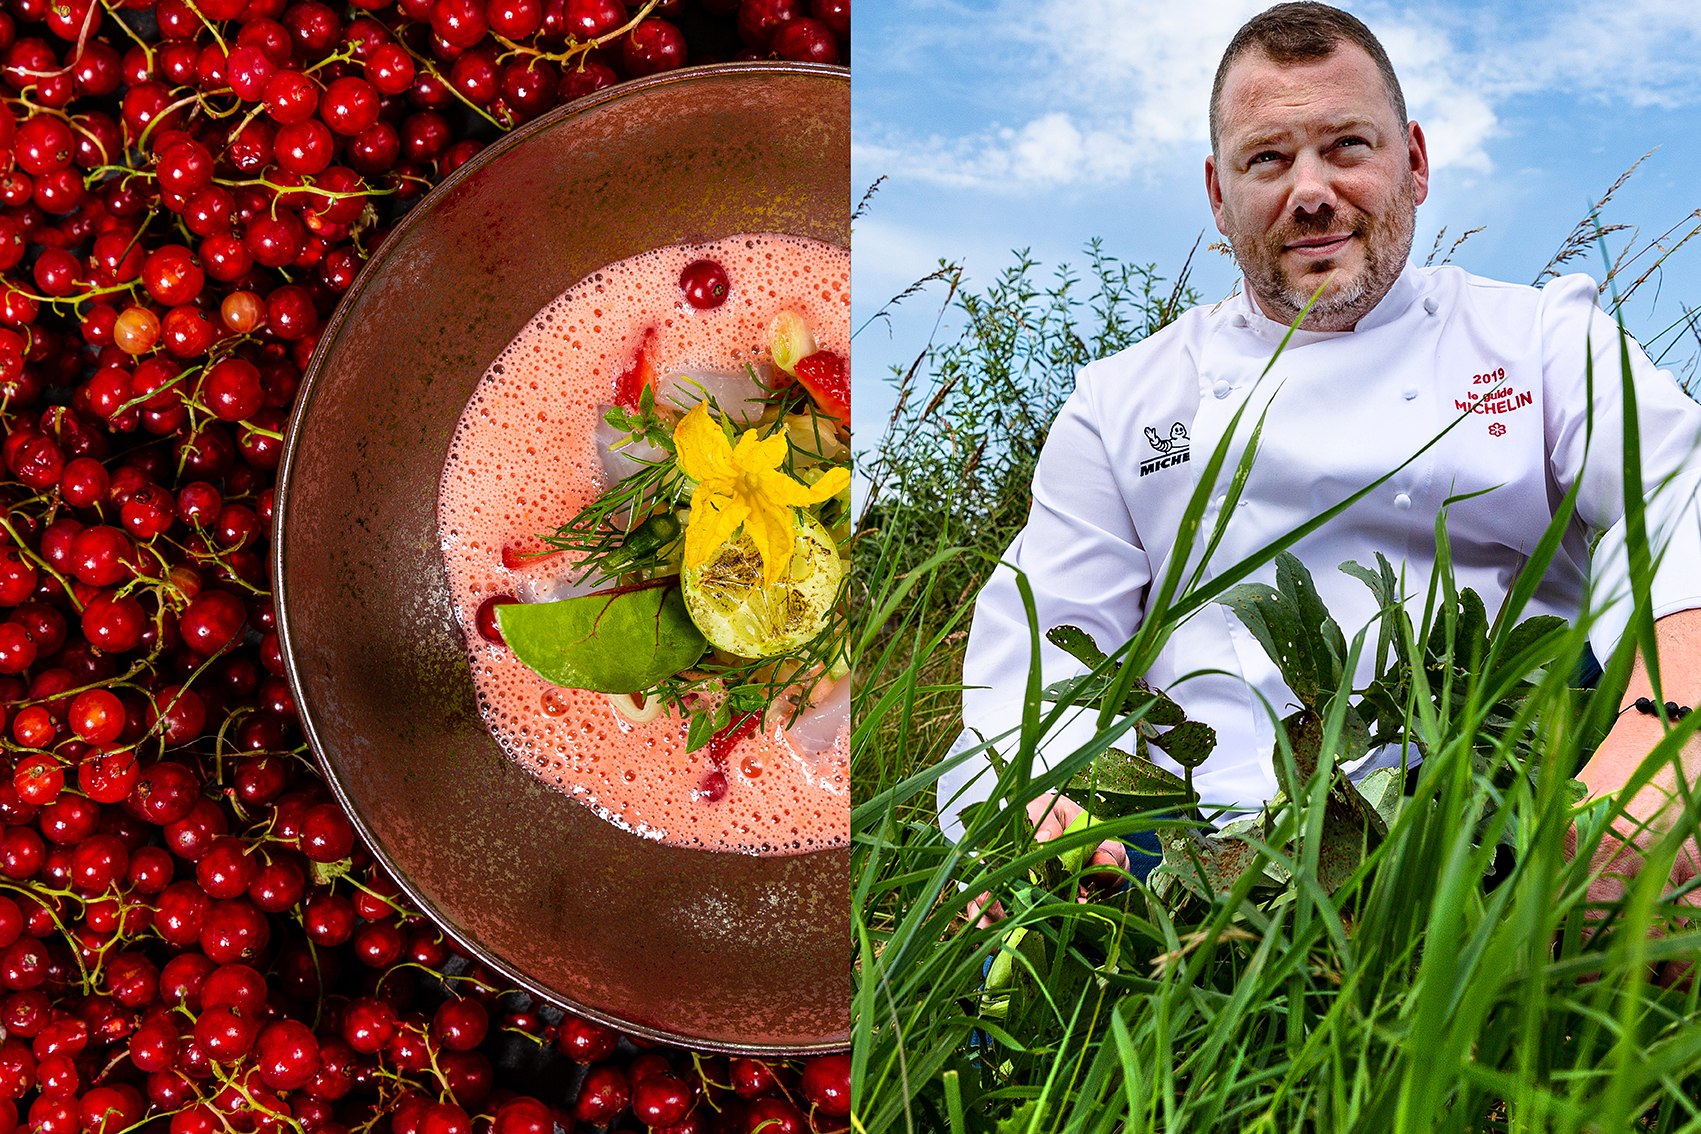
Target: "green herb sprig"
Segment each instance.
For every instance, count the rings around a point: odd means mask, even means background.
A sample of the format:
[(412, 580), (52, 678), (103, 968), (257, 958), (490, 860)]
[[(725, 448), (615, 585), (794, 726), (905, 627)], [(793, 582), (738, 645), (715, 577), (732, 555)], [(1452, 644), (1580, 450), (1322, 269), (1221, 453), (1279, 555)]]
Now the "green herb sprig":
[[(685, 527), (677, 511), (689, 504), (693, 484), (679, 469), (672, 431), (685, 407), (658, 406), (652, 386), (645, 386), (635, 409), (613, 405), (602, 419), (624, 435), (610, 447), (614, 451), (643, 442), (664, 455), (652, 460), (634, 458), (641, 467), (590, 502), (573, 518), (541, 537), (549, 553), (572, 552), (580, 556), (573, 569), (580, 583), (595, 585), (678, 572), (677, 553)], [(667, 679), (646, 694), (689, 717), (687, 749), (693, 752), (751, 712), (765, 713), (792, 688), (800, 693), (785, 723), (796, 723), (816, 690), (843, 658), (848, 627), (845, 584), (841, 585), (826, 626), (815, 638), (787, 654), (754, 659), (708, 654), (697, 665)], [(756, 427), (764, 438), (788, 429), (788, 417), (808, 414), (815, 445), (800, 445), (793, 433), (783, 467), (793, 476), (803, 476), (805, 466), (848, 465), (848, 458), (830, 458), (825, 453), (834, 422), (818, 414), (806, 391), (796, 385), (768, 386), (748, 364), (746, 374), (765, 393), (749, 402), (774, 419)], [(829, 529), (844, 525), (848, 512), (840, 500), (830, 499), (811, 509)], [(705, 389), (702, 397), (732, 439), (732, 418)]]

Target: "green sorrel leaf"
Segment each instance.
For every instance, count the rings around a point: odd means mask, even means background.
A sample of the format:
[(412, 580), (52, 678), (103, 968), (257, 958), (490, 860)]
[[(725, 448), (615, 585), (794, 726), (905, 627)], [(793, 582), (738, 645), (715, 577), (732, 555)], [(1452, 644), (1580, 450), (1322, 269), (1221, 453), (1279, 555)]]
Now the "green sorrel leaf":
[(515, 603), (496, 607), (498, 623), (505, 641), (523, 663), (556, 685), (611, 693), (631, 693), (646, 690), (698, 661), (708, 644), (689, 618), (678, 586), (609, 591), (550, 603)]

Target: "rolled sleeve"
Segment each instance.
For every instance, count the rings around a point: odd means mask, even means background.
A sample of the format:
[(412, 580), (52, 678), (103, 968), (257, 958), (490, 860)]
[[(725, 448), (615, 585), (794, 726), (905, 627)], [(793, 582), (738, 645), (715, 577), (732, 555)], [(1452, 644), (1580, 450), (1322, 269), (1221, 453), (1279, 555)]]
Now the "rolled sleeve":
[[(1602, 533), (1591, 560), (1591, 608), (1597, 617), (1590, 634), (1592, 648), (1604, 661), (1623, 637), (1632, 609), (1625, 511), (1623, 362), (1627, 345), (1635, 399), (1647, 533), (1657, 567), (1650, 587), (1655, 618), (1701, 605), (1701, 407), (1631, 339), (1622, 339), (1619, 325), (1596, 304), (1596, 284), (1587, 276), (1573, 275), (1552, 282), (1541, 294), (1550, 472), (1563, 490), (1578, 482), (1577, 516), (1594, 533)], [(1586, 359), (1592, 359), (1592, 387)]]

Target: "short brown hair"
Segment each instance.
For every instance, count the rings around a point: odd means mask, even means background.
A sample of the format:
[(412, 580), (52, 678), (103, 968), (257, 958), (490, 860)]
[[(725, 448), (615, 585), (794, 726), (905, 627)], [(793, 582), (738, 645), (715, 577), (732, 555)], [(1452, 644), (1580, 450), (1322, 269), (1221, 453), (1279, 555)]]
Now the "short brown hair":
[(1219, 133), (1219, 104), (1227, 73), (1239, 57), (1255, 48), (1280, 66), (1327, 58), (1343, 40), (1363, 48), (1376, 65), (1382, 77), (1391, 104), (1402, 128), (1406, 125), (1406, 107), (1400, 85), (1385, 50), (1367, 26), (1351, 14), (1312, 0), (1277, 4), (1256, 16), (1240, 28), (1226, 49), (1217, 70), (1210, 98), (1209, 123), (1212, 151), (1216, 152)]

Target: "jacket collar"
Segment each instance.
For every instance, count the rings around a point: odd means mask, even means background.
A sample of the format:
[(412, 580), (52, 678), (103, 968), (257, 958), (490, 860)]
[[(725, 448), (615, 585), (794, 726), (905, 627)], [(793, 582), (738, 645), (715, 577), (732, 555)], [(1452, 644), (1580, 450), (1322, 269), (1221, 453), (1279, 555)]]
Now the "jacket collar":
[[(1295, 331), (1290, 346), (1299, 346), (1375, 329), (1394, 322), (1419, 301), (1419, 289), (1414, 276), (1416, 269), (1408, 262), (1387, 294), (1359, 322), (1353, 331), (1329, 332), (1302, 330)], [(1249, 326), (1265, 337), (1273, 336), (1278, 341), (1287, 333), (1289, 325), (1270, 320), (1253, 299), (1247, 282), (1243, 276), (1239, 293), (1227, 308), (1230, 314), (1243, 316)]]

